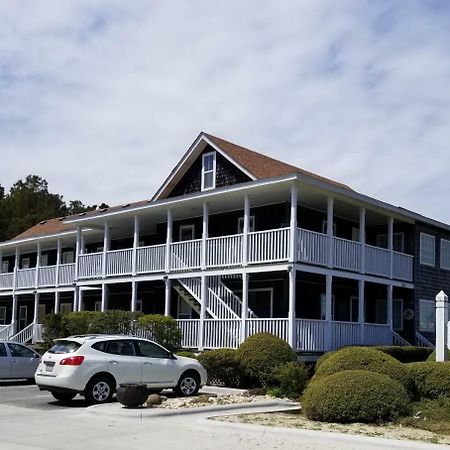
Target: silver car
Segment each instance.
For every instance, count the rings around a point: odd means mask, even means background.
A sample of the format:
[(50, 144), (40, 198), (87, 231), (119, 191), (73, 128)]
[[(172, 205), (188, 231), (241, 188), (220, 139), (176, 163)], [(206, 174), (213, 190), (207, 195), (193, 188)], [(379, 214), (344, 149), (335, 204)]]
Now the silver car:
[(40, 355), (35, 351), (22, 344), (16, 342), (6, 341), (0, 341), (0, 379), (25, 379), (34, 380), (34, 375), (39, 364), (40, 360)]

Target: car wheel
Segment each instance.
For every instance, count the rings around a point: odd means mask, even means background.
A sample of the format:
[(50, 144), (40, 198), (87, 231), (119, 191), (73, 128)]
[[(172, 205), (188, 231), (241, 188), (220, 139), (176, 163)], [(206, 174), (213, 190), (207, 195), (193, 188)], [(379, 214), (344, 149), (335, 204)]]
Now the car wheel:
[(190, 371), (185, 373), (181, 376), (175, 389), (174, 390), (177, 395), (182, 396), (191, 396), (197, 394), (200, 388), (200, 377), (196, 372)]
[(104, 377), (96, 377), (91, 380), (87, 385), (85, 391), (85, 398), (88, 404), (100, 404), (110, 402), (112, 398), (114, 390), (114, 385), (110, 378)]
[(62, 403), (67, 403), (71, 401), (76, 395), (76, 393), (65, 393), (51, 392), (54, 398)]

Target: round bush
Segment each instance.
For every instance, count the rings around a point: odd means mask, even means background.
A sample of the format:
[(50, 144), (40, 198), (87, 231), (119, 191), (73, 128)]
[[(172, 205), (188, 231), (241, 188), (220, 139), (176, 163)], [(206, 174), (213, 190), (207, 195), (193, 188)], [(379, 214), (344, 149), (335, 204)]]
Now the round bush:
[[(436, 362), (436, 352), (435, 350), (428, 356), (427, 361), (432, 361)], [(447, 360), (450, 361), (450, 349), (448, 349), (447, 352)]]
[(392, 420), (407, 413), (409, 404), (407, 393), (402, 385), (385, 375), (368, 371), (358, 370), (351, 371), (344, 371), (312, 380), (306, 389), (302, 399), (302, 406), (306, 416), (313, 420), (328, 422), (350, 423), (352, 422), (379, 423)]
[(315, 367), (315, 371), (317, 371), (322, 364), (332, 355), (336, 352), (335, 351), (331, 351), (323, 354), (316, 362)]
[(283, 364), (297, 361), (296, 354), (287, 342), (269, 333), (258, 333), (247, 338), (242, 344), (237, 351), (238, 357), (243, 370), (249, 377), (256, 379), (265, 387), (271, 384), (273, 380), (273, 375), (274, 369)]
[(213, 350), (202, 353), (197, 357), (198, 361), (204, 366), (207, 371), (208, 377), (208, 383), (212, 384), (217, 383), (230, 387), (239, 387), (241, 370), (239, 361), (237, 357), (237, 351), (233, 349), (216, 349), (218, 350)]
[(196, 359), (197, 358), (195, 354), (195, 353), (189, 351), (184, 350), (176, 352), (176, 356), (192, 358), (192, 359)]
[(445, 362), (427, 361), (408, 364), (409, 369), (412, 375), (416, 389), (417, 394), (420, 398), (437, 399), (443, 397), (450, 398), (450, 362)]
[(308, 371), (303, 363), (295, 362), (289, 362), (274, 368), (273, 377), (278, 386), (271, 388), (271, 394), (277, 397), (286, 397), (296, 399), (302, 394), (308, 380)]
[(346, 370), (365, 370), (386, 375), (403, 385), (408, 392), (412, 395), (414, 389), (414, 385), (411, 374), (407, 367), (391, 356), (378, 350), (364, 347), (346, 347), (335, 352), (326, 359), (316, 370), (315, 377), (320, 377), (329, 375)]

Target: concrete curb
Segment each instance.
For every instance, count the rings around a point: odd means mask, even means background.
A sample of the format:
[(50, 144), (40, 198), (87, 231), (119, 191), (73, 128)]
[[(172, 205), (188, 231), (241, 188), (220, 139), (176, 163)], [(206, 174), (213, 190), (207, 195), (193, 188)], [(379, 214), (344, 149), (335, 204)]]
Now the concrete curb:
[(91, 414), (113, 417), (130, 418), (137, 418), (141, 419), (145, 417), (166, 417), (184, 415), (194, 415), (214, 413), (213, 416), (227, 415), (228, 410), (232, 414), (244, 410), (250, 410), (251, 413), (254, 409), (263, 408), (270, 408), (274, 411), (285, 411), (299, 409), (299, 403), (276, 400), (270, 401), (262, 401), (224, 405), (218, 405), (203, 407), (173, 409), (153, 408), (138, 408), (128, 409), (117, 403), (105, 405), (94, 405), (87, 408), (86, 411)]

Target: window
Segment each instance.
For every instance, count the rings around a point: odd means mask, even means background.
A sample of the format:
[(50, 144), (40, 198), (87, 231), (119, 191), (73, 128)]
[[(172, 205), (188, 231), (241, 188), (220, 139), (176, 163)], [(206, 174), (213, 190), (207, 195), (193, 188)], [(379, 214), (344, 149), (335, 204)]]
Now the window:
[(100, 301), (96, 301), (94, 304), (94, 311), (101, 311), (102, 306), (102, 302)]
[(215, 151), (210, 153), (203, 154), (202, 161), (202, 180), (201, 189), (204, 190), (215, 188), (216, 159), (216, 155)]
[(393, 299), (393, 329), (395, 330), (402, 331), (403, 329), (403, 300), (401, 299)]
[(7, 273), (9, 270), (9, 261), (5, 260), (7, 261), (2, 261), (1, 268), (1, 272), (3, 273)]
[(178, 296), (178, 319), (191, 319), (192, 317), (192, 309), (190, 305), (180, 296)]
[[(403, 232), (399, 232), (397, 233), (393, 233), (393, 251), (403, 253), (404, 251), (404, 234)], [(377, 246), (383, 248), (387, 249), (388, 247), (388, 235), (386, 234), (382, 234), (377, 236)]]
[(194, 224), (190, 224), (188, 225), (181, 225), (179, 231), (179, 241), (184, 241), (193, 240), (195, 235), (195, 228)]
[(22, 259), (22, 263), (21, 267), (22, 269), (26, 269), (30, 268), (30, 258), (28, 257), (26, 257)]
[(61, 303), (60, 308), (60, 313), (63, 314), (70, 312), (72, 312), (72, 304), (70, 303)]
[(43, 323), (45, 315), (46, 315), (46, 305), (44, 304), (39, 304), (38, 311), (38, 323), (41, 324)]
[(5, 325), (6, 323), (6, 306), (1, 306), (0, 309), (0, 325)]
[(42, 254), (40, 260), (40, 266), (48, 266), (48, 254)]
[[(322, 232), (323, 234), (327, 234), (327, 220), (323, 220), (322, 223)], [(336, 236), (336, 224), (337, 223), (333, 222), (333, 236)]]
[(74, 252), (72, 251), (67, 251), (69, 252), (64, 252), (62, 255), (62, 264), (67, 264), (74, 263)]
[(435, 302), (433, 301), (421, 299), (419, 304), (420, 306), (420, 323), (419, 325), (420, 331), (431, 332), (435, 332)]
[(143, 306), (142, 299), (137, 299), (136, 304), (136, 311), (138, 312), (142, 312), (143, 310)]
[(65, 340), (57, 340), (54, 346), (49, 349), (48, 352), (51, 353), (57, 354), (72, 353), (78, 350), (81, 346), (81, 344), (77, 342), (73, 341)]
[(8, 346), (12, 357), (27, 358), (33, 358), (35, 354), (33, 351), (19, 344), (15, 344), (9, 343)]
[[(238, 220), (238, 231), (237, 229), (238, 234), (242, 234), (244, 230), (244, 217), (240, 217)], [(254, 232), (255, 230), (255, 217), (253, 214), (249, 219), (249, 232)]]
[(358, 297), (354, 296), (343, 298), (337, 298), (333, 295), (332, 304), (332, 317), (334, 321), (354, 322), (358, 322)]
[(3, 343), (0, 343), (0, 357), (7, 357), (7, 354), (5, 346)]
[(440, 267), (444, 269), (450, 270), (450, 241), (443, 239), (441, 239), (441, 250), (440, 263)]
[(424, 233), (420, 233), (420, 263), (424, 265), (435, 266), (435, 237)]
[(375, 323), (380, 324), (387, 324), (387, 299), (377, 299), (376, 302), (376, 306), (375, 317), (376, 315)]
[(135, 356), (135, 351), (133, 341), (129, 340), (121, 340), (117, 341), (107, 341), (106, 348), (105, 352), (108, 353), (123, 356)]
[(169, 354), (166, 350), (159, 346), (150, 342), (138, 340), (135, 342), (137, 346), (137, 356), (152, 358), (168, 358)]

